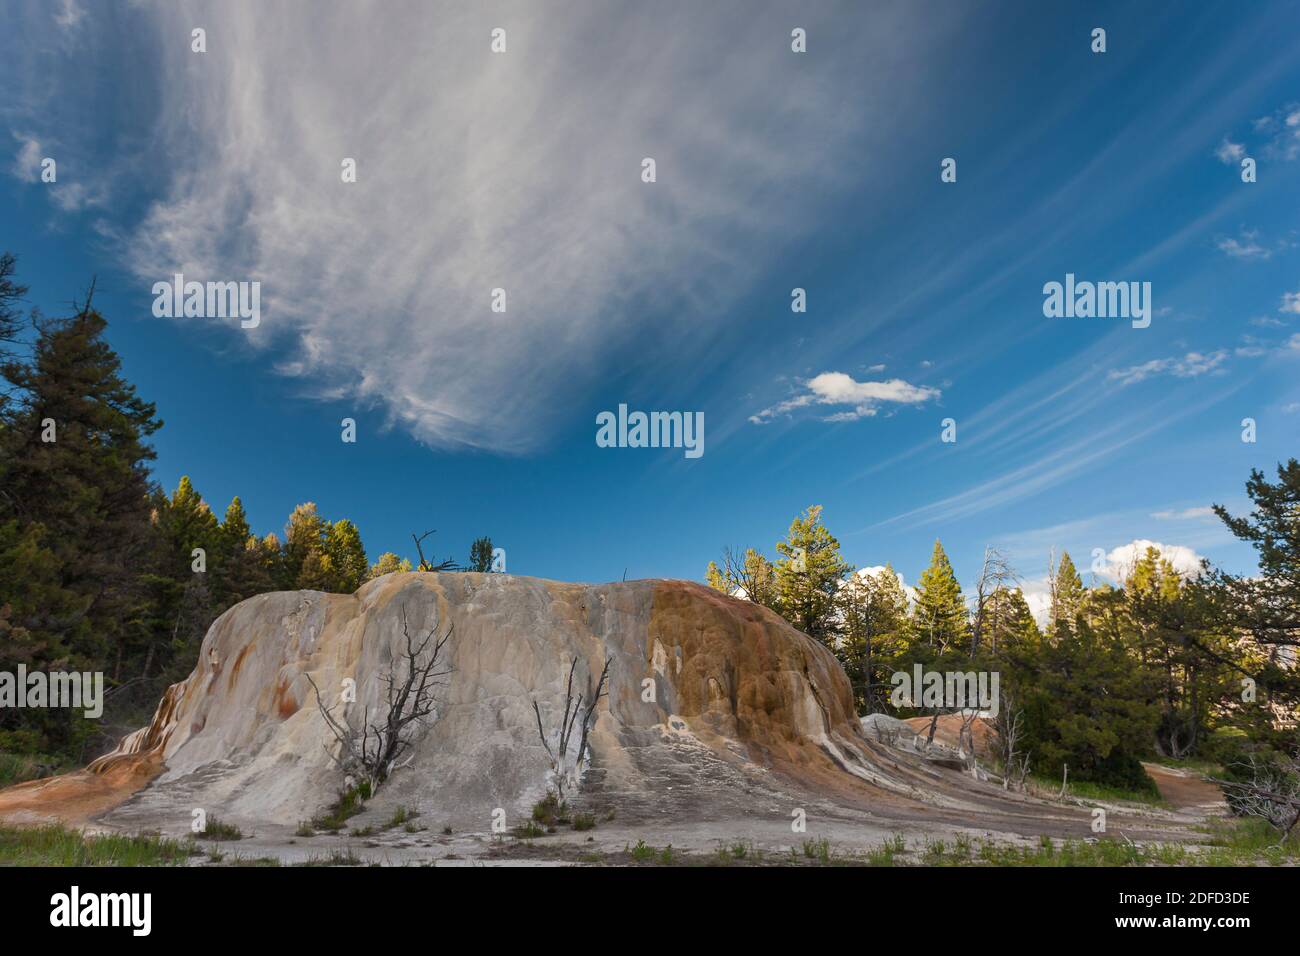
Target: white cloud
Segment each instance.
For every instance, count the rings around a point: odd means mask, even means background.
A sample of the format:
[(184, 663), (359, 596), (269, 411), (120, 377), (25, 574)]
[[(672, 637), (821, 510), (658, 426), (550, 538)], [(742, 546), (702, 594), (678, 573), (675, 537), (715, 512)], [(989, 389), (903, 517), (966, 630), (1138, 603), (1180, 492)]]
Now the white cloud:
[[(897, 68), (896, 35), (917, 36), (920, 14), (903, 8), (881, 10), (856, 29), (854, 56), (796, 57), (788, 52), (788, 17), (715, 4), (672, 12), (640, 6), (433, 4), (277, 4), (163, 4), (143, 9), (157, 21), (163, 149), (155, 167), (175, 175), (134, 236), (134, 269), (145, 283), (183, 273), (196, 279), (261, 280), (262, 324), (244, 336), (254, 344), (290, 347), (279, 367), (325, 393), (383, 405), (392, 419), (429, 444), (520, 451), (539, 447), (557, 421), (587, 417), (586, 391), (606, 368), (690, 354), (693, 338), (714, 332), (700, 316), (724, 316), (783, 243), (817, 226), (821, 207), (874, 150), (883, 111), (904, 111), (905, 98), (882, 97), (865, 107), (842, 90), (878, 88)], [(183, 40), (200, 20), (207, 29), (208, 53), (197, 57)], [(490, 30), (507, 27), (507, 53), (489, 52)], [(339, 181), (344, 157), (357, 159), (357, 183)], [(489, 311), (492, 289), (506, 289), (507, 313)], [(640, 181), (643, 157), (657, 160), (657, 183)], [(828, 14), (811, 28), (836, 29)], [(620, 396), (598, 396), (601, 409)]]
[[(876, 578), (891, 570), (886, 566), (870, 566), (856, 570), (856, 576), (863, 579)], [(909, 603), (914, 603), (917, 597), (917, 592), (914, 587), (907, 585), (902, 574), (896, 571), (892, 571), (899, 584), (908, 599)]]
[(1216, 150), (1216, 156), (1223, 162), (1227, 164), (1233, 164), (1239, 162), (1245, 155), (1245, 149), (1243, 144), (1232, 142), (1225, 137), (1220, 145)]
[(21, 134), (15, 134), (15, 139), (19, 140), (20, 146), (11, 167), (12, 174), (24, 182), (39, 182), (41, 167), (42, 153), (39, 141), (33, 137)]
[(1258, 243), (1258, 230), (1244, 230), (1235, 238), (1231, 237), (1220, 239), (1217, 244), (1218, 249), (1233, 258), (1250, 259), (1268, 259), (1272, 254), (1271, 250)]
[(1051, 580), (1046, 576), (1039, 578), (1023, 580), (1021, 584), (1021, 589), (1031, 613), (1040, 628), (1045, 628), (1050, 619), (1051, 599)]
[(1284, 293), (1282, 297), (1282, 303), (1279, 309), (1280, 312), (1294, 314), (1300, 314), (1300, 291)]
[(1154, 547), (1162, 558), (1169, 561), (1177, 573), (1186, 578), (1195, 578), (1201, 573), (1203, 557), (1191, 548), (1179, 545), (1167, 545), (1147, 539), (1136, 539), (1131, 542), (1112, 549), (1106, 553), (1100, 566), (1089, 565), (1090, 570), (1117, 583), (1123, 583), (1132, 572), (1139, 560), (1144, 557), (1148, 549)]
[(1165, 510), (1152, 513), (1151, 517), (1161, 520), (1190, 520), (1214, 517), (1213, 507), (1205, 506), (1182, 509)]
[(1168, 374), (1181, 378), (1193, 378), (1219, 370), (1228, 357), (1227, 350), (1218, 350), (1210, 353), (1190, 352), (1183, 356), (1159, 359), (1122, 369), (1111, 370), (1108, 377), (1125, 386), (1137, 383), (1155, 375)]
[(63, 0), (60, 10), (55, 14), (54, 19), (59, 26), (65, 29), (75, 29), (86, 15), (86, 10), (80, 6), (76, 0)]
[(941, 393), (938, 389), (925, 386), (916, 386), (901, 379), (859, 382), (843, 372), (824, 372), (801, 384), (804, 390), (791, 398), (762, 410), (749, 418), (752, 423), (761, 424), (797, 409), (815, 405), (852, 406), (845, 410), (831, 414), (824, 419), (829, 422), (849, 421), (875, 416), (881, 404), (890, 403), (917, 405), (939, 397)]

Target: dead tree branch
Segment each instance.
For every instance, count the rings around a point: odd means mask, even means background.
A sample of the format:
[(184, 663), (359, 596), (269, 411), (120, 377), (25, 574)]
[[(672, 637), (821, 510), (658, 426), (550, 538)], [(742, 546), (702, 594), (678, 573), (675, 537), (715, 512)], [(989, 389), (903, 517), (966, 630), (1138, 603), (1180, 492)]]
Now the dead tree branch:
[[(586, 692), (573, 696), (574, 677), (578, 661), (575, 657), (568, 672), (564, 710), (559, 724), (555, 746), (550, 745), (538, 702), (534, 699), (533, 704), (540, 739), (550, 761), (559, 799), (563, 801), (565, 786), (571, 782), (576, 783), (578, 773), (587, 754), (589, 735), (599, 700), (607, 694), (608, 673), (611, 662), (608, 658), (593, 688), (589, 678)], [(569, 753), (575, 727), (580, 731), (578, 748), (574, 755)]]
[(439, 679), (451, 673), (450, 668), (442, 669), (443, 651), (454, 630), (454, 625), (438, 638), (436, 621), (422, 637), (416, 638), (410, 631), (404, 607), (401, 614), (405, 648), (392, 656), (387, 672), (378, 678), (385, 688), (383, 707), (385, 711), (379, 720), (371, 720), (369, 707), (358, 729), (334, 716), (332, 708), (325, 705), (319, 689), (310, 674), (306, 675), (315, 692), (320, 711), (338, 745), (338, 753), (330, 752), (331, 757), (347, 775), (361, 776), (375, 789), (388, 778), (412, 749), (416, 739), (436, 718), (436, 691), (442, 684)]
[(440, 572), (460, 570), (460, 567), (451, 557), (435, 564), (426, 558), (422, 548), (423, 541), (436, 532), (436, 528), (417, 536), (412, 532), (412, 538), (415, 543), (419, 557), (418, 571), (425, 572)]

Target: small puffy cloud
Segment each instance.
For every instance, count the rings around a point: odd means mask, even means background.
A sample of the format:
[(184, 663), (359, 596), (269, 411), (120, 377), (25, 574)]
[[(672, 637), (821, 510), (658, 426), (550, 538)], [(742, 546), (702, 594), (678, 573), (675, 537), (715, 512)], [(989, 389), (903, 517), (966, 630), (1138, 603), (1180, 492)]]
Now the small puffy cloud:
[(1232, 258), (1247, 259), (1267, 259), (1272, 255), (1272, 251), (1259, 243), (1259, 235), (1257, 230), (1242, 230), (1237, 238), (1231, 237), (1220, 239), (1217, 244), (1219, 250)]
[(1168, 374), (1180, 378), (1193, 378), (1219, 370), (1228, 357), (1228, 350), (1218, 350), (1210, 353), (1190, 352), (1183, 356), (1152, 360), (1141, 364), (1122, 369), (1111, 370), (1108, 377), (1124, 386), (1131, 385), (1157, 375)]
[(840, 372), (824, 372), (802, 383), (803, 390), (791, 398), (769, 407), (751, 416), (749, 420), (756, 424), (764, 424), (776, 417), (808, 406), (844, 406), (843, 410), (832, 413), (824, 419), (829, 422), (848, 421), (875, 416), (880, 405), (892, 403), (917, 405), (938, 398), (941, 394), (938, 389), (925, 386), (917, 386), (898, 378), (882, 381), (857, 381), (847, 374)]
[(1239, 162), (1245, 155), (1245, 148), (1243, 144), (1238, 143), (1234, 143), (1225, 137), (1215, 152), (1220, 161), (1230, 165)]
[(1292, 314), (1300, 314), (1300, 291), (1284, 293), (1282, 297), (1282, 303), (1279, 309), (1280, 312)]

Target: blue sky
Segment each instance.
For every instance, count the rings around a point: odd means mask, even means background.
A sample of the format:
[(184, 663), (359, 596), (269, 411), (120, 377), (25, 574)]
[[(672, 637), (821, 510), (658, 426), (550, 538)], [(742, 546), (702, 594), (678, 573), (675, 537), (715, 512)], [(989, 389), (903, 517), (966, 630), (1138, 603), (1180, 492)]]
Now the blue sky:
[[(810, 12), (771, 5), (505, 4), (7, 3), (0, 41), (0, 247), (16, 252), (34, 304), (55, 315), (97, 275), (97, 301), (130, 377), (161, 412), (156, 477), (169, 488), (187, 473), (217, 510), (240, 494), (258, 532), (276, 531), (299, 500), (359, 524), (369, 552), (410, 551), (410, 532), (438, 528), (436, 551), (463, 559), (480, 533), (506, 549), (509, 571), (570, 580), (696, 577), (725, 545), (771, 548), (798, 510), (816, 502), (855, 565), (894, 564), (913, 583), (941, 537), (963, 581), (971, 582), (986, 543), (1007, 549), (1032, 589), (1054, 547), (1086, 566), (1097, 547), (1118, 563), (1137, 539), (1248, 572), (1253, 559), (1204, 509), (1216, 502), (1242, 509), (1247, 473), (1296, 454), (1300, 421), (1300, 12), (1294, 4), (1035, 4), (815, 4)], [(191, 279), (262, 282), (262, 323), (153, 317), (151, 285), (179, 270)], [(618, 408), (705, 412), (705, 453), (595, 447), (595, 415)], [(1155, 314), (1145, 330), (1120, 319), (1043, 317), (1043, 284), (1065, 278), (1151, 282)], [(357, 444), (339, 441), (342, 417), (357, 419)], [(58, 182), (40, 182), (40, 159), (56, 158)], [(1240, 158), (1257, 160), (1258, 182), (1241, 182)], [(792, 28), (807, 29), (807, 53), (790, 52)], [(357, 183), (340, 182), (342, 158), (357, 159)], [(807, 313), (790, 311), (792, 288), (807, 289)], [(1092, 28), (1106, 28), (1107, 52), (1090, 52)], [(508, 290), (504, 315), (488, 308), (494, 287)], [(490, 52), (492, 28), (507, 29), (507, 51)], [(957, 182), (940, 182), (943, 158), (957, 159)], [(191, 28), (206, 29), (207, 53), (191, 51)], [(640, 181), (645, 156), (657, 160), (657, 182)], [(957, 442), (939, 441), (944, 418), (957, 421)], [(1244, 417), (1257, 421), (1257, 442), (1241, 441)]]

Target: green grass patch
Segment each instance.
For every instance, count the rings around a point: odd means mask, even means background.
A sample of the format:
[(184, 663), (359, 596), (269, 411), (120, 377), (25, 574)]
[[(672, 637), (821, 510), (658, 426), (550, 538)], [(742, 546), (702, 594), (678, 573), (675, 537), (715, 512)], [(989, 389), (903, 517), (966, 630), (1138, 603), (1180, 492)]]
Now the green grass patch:
[(192, 841), (180, 842), (153, 835), (84, 835), (78, 831), (58, 826), (49, 826), (27, 829), (0, 826), (0, 865), (23, 866), (164, 866), (181, 865), (198, 852)]
[(238, 827), (212, 816), (207, 820), (205, 828), (200, 835), (203, 839), (215, 841), (235, 841), (243, 839), (244, 835)]
[(803, 855), (807, 858), (816, 860), (822, 863), (829, 863), (831, 854), (829, 841), (825, 839), (818, 840), (806, 839), (802, 845)]
[(347, 866), (360, 866), (365, 865), (365, 861), (358, 857), (349, 849), (340, 849), (323, 856), (310, 858), (306, 860), (295, 863), (295, 867), (324, 867)]
[[(1138, 803), (1150, 806), (1166, 806), (1167, 804), (1158, 792), (1129, 790), (1089, 781), (1069, 781), (1066, 788), (1066, 796), (1086, 800), (1095, 800), (1109, 802), (1127, 802)], [(1031, 777), (1032, 782), (1037, 786), (1039, 796), (1057, 797), (1060, 793), (1060, 783), (1041, 777)]]
[(550, 828), (570, 823), (567, 802), (561, 801), (556, 791), (548, 791), (545, 797), (534, 805), (532, 812), (532, 820), (545, 827)]
[(522, 824), (516, 826), (512, 831), (512, 835), (519, 839), (532, 839), (545, 835), (546, 831), (544, 827), (534, 820), (529, 819)]
[[(399, 806), (394, 811), (390, 817), (383, 825), (381, 829), (386, 831), (399, 827), (405, 826), (419, 816), (418, 811), (404, 806)], [(408, 832), (416, 832), (411, 830), (408, 827)]]
[[(362, 792), (363, 788), (350, 788), (342, 793), (336, 802), (327, 811), (314, 817), (310, 823), (312, 828), (319, 831), (336, 832), (346, 826), (347, 820), (363, 812), (365, 797)], [(368, 791), (368, 786), (363, 789)]]
[(635, 847), (625, 847), (635, 861), (642, 863), (649, 862), (655, 858), (657, 852), (655, 848), (646, 844), (644, 840), (639, 840)]

